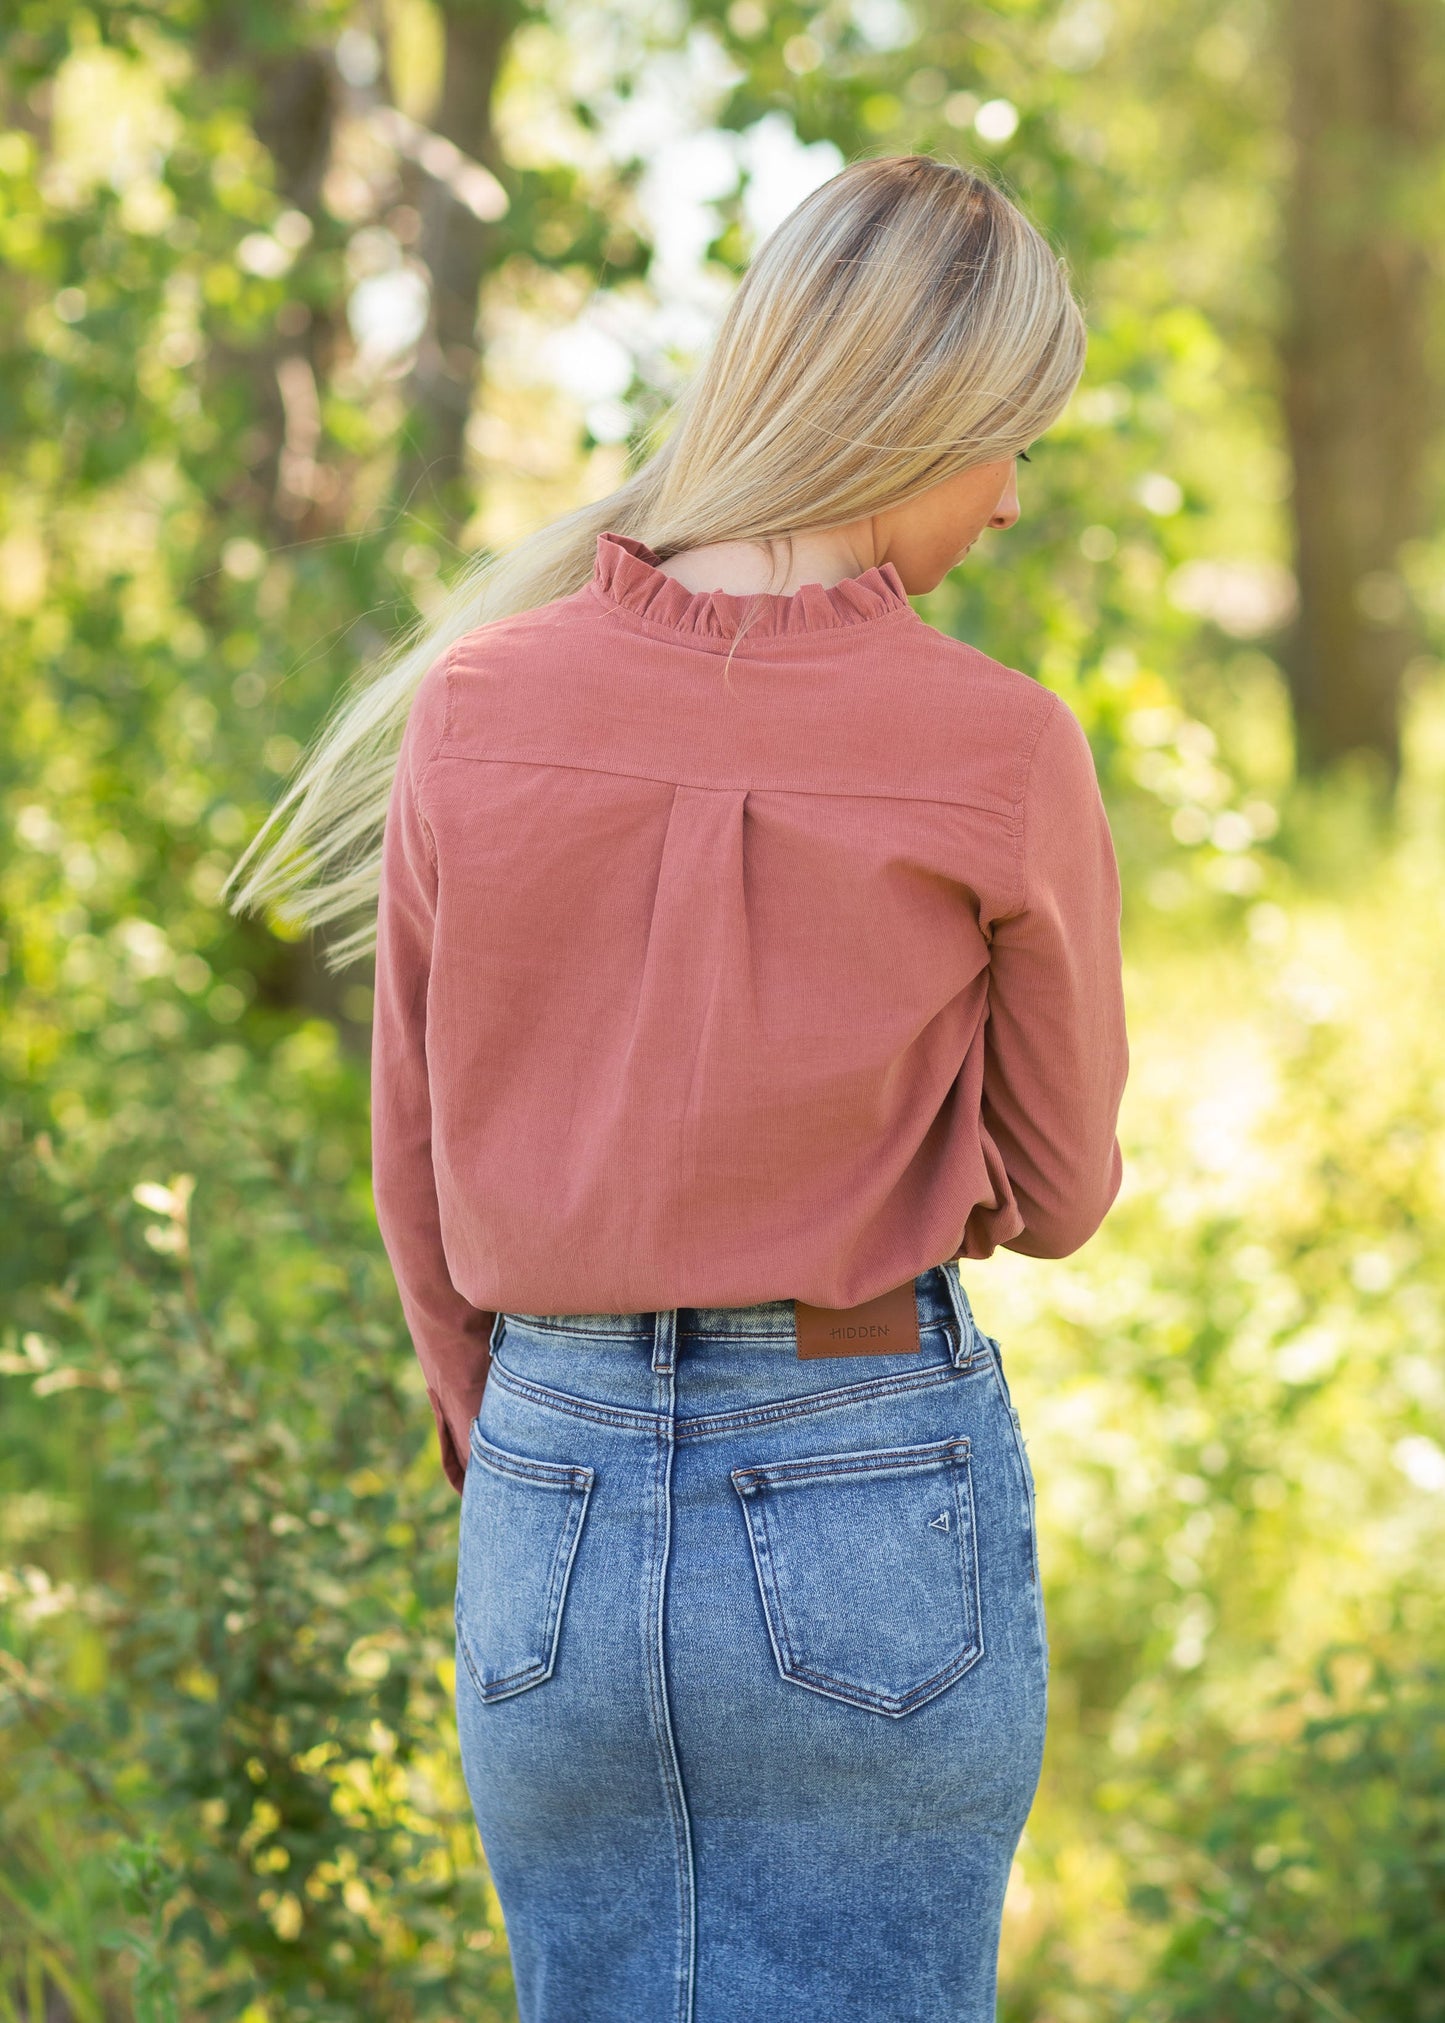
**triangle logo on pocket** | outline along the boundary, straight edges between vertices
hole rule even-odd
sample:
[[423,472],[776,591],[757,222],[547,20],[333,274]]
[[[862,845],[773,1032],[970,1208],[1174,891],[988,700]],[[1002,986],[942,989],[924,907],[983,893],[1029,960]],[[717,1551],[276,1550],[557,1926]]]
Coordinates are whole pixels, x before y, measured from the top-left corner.
[[945,1511],[929,1521],[929,1528],[938,1529],[946,1533],[950,1528],[949,1514]]

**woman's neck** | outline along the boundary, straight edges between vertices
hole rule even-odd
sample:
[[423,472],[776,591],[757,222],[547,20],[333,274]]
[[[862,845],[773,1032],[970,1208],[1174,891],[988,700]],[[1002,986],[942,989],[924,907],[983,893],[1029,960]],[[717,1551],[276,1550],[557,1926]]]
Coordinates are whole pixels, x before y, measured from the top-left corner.
[[862,552],[867,543],[867,522],[859,529],[812,529],[773,540],[771,551],[761,541],[723,540],[680,551],[657,566],[692,592],[722,591],[743,596],[757,592],[789,595],[805,584],[816,583],[828,587],[872,567],[873,557]]

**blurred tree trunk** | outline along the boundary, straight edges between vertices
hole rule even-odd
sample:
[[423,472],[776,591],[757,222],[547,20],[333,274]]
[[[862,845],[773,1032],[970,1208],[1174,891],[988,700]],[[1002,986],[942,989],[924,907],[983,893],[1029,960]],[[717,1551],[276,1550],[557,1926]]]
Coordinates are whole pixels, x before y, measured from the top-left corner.
[[1440,30],[1425,0],[1283,0],[1281,21],[1291,82],[1289,126],[1294,152],[1284,231],[1283,411],[1294,474],[1293,518],[1300,610],[1285,652],[1301,774],[1321,773],[1351,751],[1376,754],[1382,783],[1392,792],[1399,775],[1402,674],[1421,644],[1399,568],[1401,544],[1427,532],[1426,467],[1439,393],[1429,342],[1432,278],[1427,235],[1436,232],[1426,177],[1442,133]]
[[[330,317],[295,302],[286,304],[268,342],[240,355],[217,347],[211,365],[216,373],[243,371],[251,386],[250,410],[260,453],[247,474],[247,493],[268,544],[278,548],[331,533],[345,512],[336,476],[320,459],[320,392],[329,371],[336,336]],[[322,186],[331,156],[339,99],[331,48],[306,44],[260,56],[230,12],[223,9],[212,15],[199,47],[203,66],[215,74],[238,68],[250,74],[255,132],[274,160],[277,192],[319,230],[322,224]],[[256,971],[261,1001],[301,1007],[334,1021],[348,1050],[364,1054],[369,1044],[369,1023],[358,1009],[353,987],[368,988],[373,974],[370,964],[338,976],[324,965],[325,938],[311,933],[298,943],[267,942],[267,959]]]
[[[270,347],[257,356],[260,390],[278,446],[274,457],[268,454],[261,480],[268,496],[268,514],[278,541],[325,536],[345,520],[336,475],[318,460],[321,434],[320,390],[329,371],[336,336],[331,318],[295,302],[287,304]],[[330,162],[338,105],[337,79],[330,50],[308,48],[261,66],[254,126],[276,164],[278,188],[292,206],[309,218],[315,231],[321,229],[322,184]]]
[[[294,300],[285,305],[268,342],[240,354],[217,347],[212,369],[216,376],[244,369],[252,383],[251,414],[259,452],[248,473],[246,501],[259,516],[268,545],[279,546],[332,533],[345,513],[334,473],[320,463],[320,391],[328,372],[336,335],[330,317]],[[248,81],[255,132],[274,160],[277,192],[318,231],[322,223],[321,188],[330,159],[338,107],[338,84],[330,47],[301,45],[263,55],[246,39],[241,22],[223,7],[209,17],[198,45],[202,67],[216,75],[239,71]]]
[[[398,468],[397,497],[404,508],[433,508],[447,532],[454,531],[471,507],[465,475],[465,434],[480,364],[477,325],[480,291],[493,236],[493,226],[473,213],[444,180],[424,175],[418,184],[422,222],[420,251],[431,276],[431,314],[409,382],[408,443]],[[506,46],[523,14],[513,0],[440,0],[445,52],[442,94],[430,126],[495,176],[500,170],[492,119],[493,96]]]

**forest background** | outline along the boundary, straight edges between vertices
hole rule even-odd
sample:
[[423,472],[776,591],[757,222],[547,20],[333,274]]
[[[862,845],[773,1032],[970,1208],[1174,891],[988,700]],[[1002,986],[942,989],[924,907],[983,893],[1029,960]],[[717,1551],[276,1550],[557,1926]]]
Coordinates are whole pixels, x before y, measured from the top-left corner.
[[1067,254],[1092,330],[1084,381],[1021,475],[1022,519],[918,604],[923,616],[1063,693],[1089,728],[1122,862],[1131,1052],[1123,1192],[1098,1238],[1062,1262],[997,1254],[966,1280],[980,1323],[1002,1341],[1036,1471],[1053,1663],[1050,1750],[1007,1897],[1000,2014],[1009,2023],[1252,2023],[1277,2016],[1396,2023],[1445,2018],[1445,1044],[1445,470],[1442,466],[1445,13],[1431,0],[777,0],[543,0],[165,0],[119,5],[12,0],[0,55],[0,798],[0,2017],[11,2019],[494,2019],[512,2015],[504,1935],[464,1799],[451,1721],[454,1498],[371,1213],[367,1159],[368,981],[277,921],[233,919],[220,888],[335,697],[437,599],[462,560],[609,490],[695,360],[757,238],[847,159],[914,148],[985,166]]

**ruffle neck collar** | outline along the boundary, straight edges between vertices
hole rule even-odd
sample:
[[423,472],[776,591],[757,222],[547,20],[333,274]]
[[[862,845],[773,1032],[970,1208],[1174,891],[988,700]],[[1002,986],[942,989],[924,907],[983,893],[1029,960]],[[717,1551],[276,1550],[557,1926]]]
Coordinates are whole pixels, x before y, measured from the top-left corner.
[[657,625],[685,635],[730,641],[747,615],[746,638],[837,630],[912,611],[896,567],[889,561],[831,585],[807,582],[791,593],[731,593],[720,590],[693,591],[662,571],[659,556],[639,539],[608,530],[598,534],[593,587],[605,601]]

